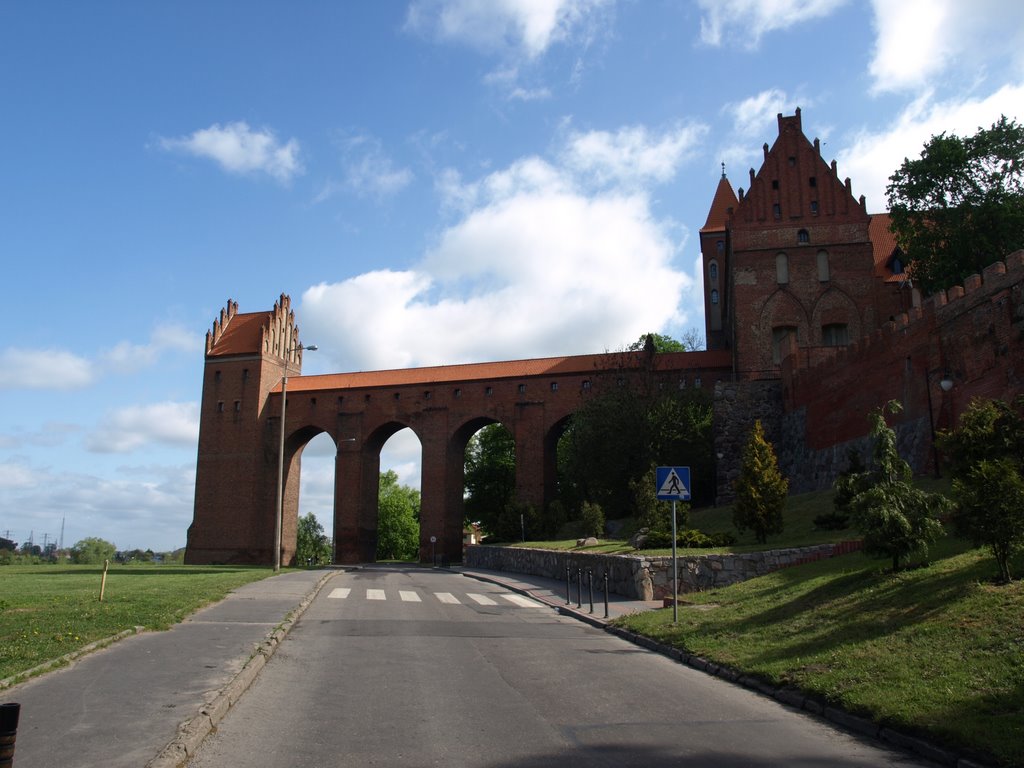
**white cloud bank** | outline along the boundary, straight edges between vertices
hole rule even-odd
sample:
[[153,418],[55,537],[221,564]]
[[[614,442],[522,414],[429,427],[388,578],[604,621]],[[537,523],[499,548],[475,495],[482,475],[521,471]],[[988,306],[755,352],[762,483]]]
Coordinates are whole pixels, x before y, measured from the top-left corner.
[[91,384],[95,378],[95,371],[91,361],[65,350],[53,349],[32,349],[9,347],[0,352],[0,389],[74,390],[83,388]]
[[264,173],[284,183],[303,172],[298,141],[292,138],[282,145],[271,129],[252,130],[246,122],[241,121],[221,125],[216,123],[208,128],[198,130],[188,136],[177,138],[160,138],[160,146],[167,151],[175,151],[215,160],[226,172],[243,175]]
[[192,447],[197,444],[199,429],[199,403],[162,402],[153,404],[130,406],[116,410],[106,415],[102,423],[86,440],[87,450],[100,453],[126,453],[152,443],[157,443],[181,447]]
[[700,38],[703,43],[714,46],[722,45],[726,40],[741,42],[745,47],[755,48],[766,33],[787,28],[817,18],[828,16],[848,0],[699,0],[698,4],[702,11],[700,26]]
[[672,222],[656,218],[642,184],[669,181],[692,151],[704,129],[679,126],[658,134],[632,127],[615,132],[572,133],[555,162],[530,156],[474,182],[463,182],[454,170],[442,175],[438,185],[448,207],[459,214],[416,268],[404,271],[382,270],[363,274],[341,282],[310,287],[302,296],[303,331],[324,341],[320,346],[341,369],[380,369],[553,355],[618,348],[648,331],[661,329],[700,314],[699,284],[677,265],[679,231]]
[[512,49],[531,59],[540,56],[553,44],[567,40],[584,28],[600,10],[612,4],[612,0],[473,0],[416,0],[409,5],[405,28],[441,42],[458,42],[483,51],[497,51]]

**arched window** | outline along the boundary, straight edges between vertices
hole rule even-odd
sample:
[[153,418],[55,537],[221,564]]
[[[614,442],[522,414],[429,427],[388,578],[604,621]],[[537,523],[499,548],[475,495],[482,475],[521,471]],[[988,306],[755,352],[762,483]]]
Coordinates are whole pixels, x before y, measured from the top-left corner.
[[847,346],[849,342],[848,335],[848,325],[840,323],[835,323],[822,326],[822,344],[825,346]]
[[805,229],[799,229],[797,235],[797,242],[800,244],[806,244],[810,242],[809,232]]
[[829,253],[825,250],[819,250],[817,254],[817,262],[818,278],[820,282],[828,282],[830,279]]
[[789,280],[788,269],[788,256],[784,253],[778,253],[776,258],[777,284],[788,284]]
[[795,341],[797,338],[797,327],[793,326],[775,326],[772,331],[773,342],[772,347],[772,358],[775,365],[780,364],[784,352],[788,352],[791,337]]
[[713,281],[717,281],[718,277],[718,267],[717,262],[713,261],[709,264],[709,278]]
[[719,293],[717,289],[713,289],[711,292],[711,303],[716,306],[719,302]]
[[716,243],[716,249],[719,254],[723,253],[724,251],[724,240],[717,240]]

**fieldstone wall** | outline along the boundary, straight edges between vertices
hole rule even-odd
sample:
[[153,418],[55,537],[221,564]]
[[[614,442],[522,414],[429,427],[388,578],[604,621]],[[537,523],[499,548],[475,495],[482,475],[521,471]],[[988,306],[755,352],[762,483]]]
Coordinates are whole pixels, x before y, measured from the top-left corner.
[[[468,546],[464,559],[465,566],[533,575],[564,581],[567,565],[573,575],[579,569],[592,569],[596,581],[608,572],[610,592],[637,600],[658,600],[672,595],[672,558],[667,556],[653,557],[641,555],[608,555],[512,547]],[[715,554],[678,557],[679,593],[697,592],[730,585],[785,568],[859,550],[862,542],[850,541],[841,543],[736,554]]]
[[743,450],[755,421],[761,420],[767,439],[778,449],[782,436],[782,423],[783,405],[781,381],[775,380],[759,380],[755,381],[719,381],[715,386],[713,404],[713,420],[714,448],[717,458],[717,503],[729,504],[734,498],[733,484],[739,475]]

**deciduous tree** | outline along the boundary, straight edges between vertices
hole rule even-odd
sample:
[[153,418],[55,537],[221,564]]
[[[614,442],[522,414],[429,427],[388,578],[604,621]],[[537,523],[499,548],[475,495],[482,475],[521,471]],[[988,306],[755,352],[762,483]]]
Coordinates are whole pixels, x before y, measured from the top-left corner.
[[992,126],[966,138],[944,133],[932,137],[917,160],[905,159],[901,167],[891,176],[887,191],[892,231],[911,264],[911,276],[928,293],[953,286],[1024,245],[1024,127],[1004,116]]
[[392,469],[380,474],[378,513],[377,558],[381,560],[413,560],[418,556],[420,526],[418,521],[420,505],[420,492],[410,487],[399,484],[397,474]]
[[74,564],[99,564],[107,560],[113,559],[116,551],[115,545],[101,538],[93,537],[88,537],[77,542],[71,549],[71,559]]
[[316,565],[330,562],[332,554],[330,540],[325,534],[323,527],[316,517],[314,513],[310,512],[298,519],[296,538],[296,564],[301,566],[308,563]]

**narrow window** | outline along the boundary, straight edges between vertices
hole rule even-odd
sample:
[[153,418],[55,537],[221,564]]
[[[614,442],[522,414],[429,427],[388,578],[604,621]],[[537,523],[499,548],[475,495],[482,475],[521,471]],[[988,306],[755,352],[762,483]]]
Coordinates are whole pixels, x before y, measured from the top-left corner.
[[485,390],[485,395],[490,397],[493,393],[493,387],[489,386],[487,386]]
[[848,345],[848,328],[846,324],[838,323],[822,325],[822,342],[823,346],[839,347]]
[[220,370],[216,370],[214,374],[214,379],[215,383],[219,383],[221,379],[221,372]]
[[795,166],[796,164],[796,157],[794,156],[789,156],[788,158],[788,162],[789,166]]
[[461,388],[455,388],[454,391],[454,395],[456,398],[460,398],[462,393],[462,392]]
[[779,203],[775,203],[773,206],[773,216],[776,218],[781,218],[781,208]]
[[236,413],[240,413],[241,409],[241,401],[239,400],[235,400],[234,403],[234,412]]
[[809,234],[806,229],[800,229],[797,234],[798,243],[802,244],[806,244],[810,242]]
[[243,383],[248,381],[249,377],[249,369],[245,368],[242,373],[242,379]]
[[342,406],[344,401],[344,397],[342,396],[338,396],[337,399],[337,407],[340,409]]
[[702,381],[701,377],[695,377],[694,382],[694,387],[697,388],[701,388],[702,382]]
[[424,391],[424,399],[426,400],[430,400],[432,396],[432,392],[430,391]]
[[773,354],[773,363],[777,365],[781,363],[782,355],[783,351],[788,351],[791,339],[796,341],[797,335],[797,328],[792,326],[780,326],[773,328],[772,332],[773,340],[772,352]]
[[717,289],[713,289],[711,292],[711,303],[716,306],[719,302],[719,293]]
[[773,179],[771,183],[771,186],[772,190],[778,190],[779,188],[779,182],[777,179]]
[[826,250],[819,250],[817,254],[817,260],[818,278],[820,282],[828,282],[830,279],[830,272],[829,255]]
[[717,252],[721,254],[722,253],[724,252],[724,242],[723,240],[719,240],[717,241],[716,242],[716,248]]
[[810,211],[812,215],[817,215],[819,211],[818,205],[818,201],[810,201]]
[[400,393],[396,392],[393,395],[395,401],[396,399],[396,401],[400,399]]
[[314,397],[310,399],[310,403],[311,407],[315,408],[317,403],[317,398]]
[[709,276],[712,281],[717,281],[718,277],[718,267],[717,262],[713,261],[709,264]]
[[518,385],[518,390],[519,394],[525,394],[526,390],[526,385],[522,383]]
[[553,392],[558,391],[558,382],[551,382],[550,387],[551,391]]
[[217,404],[217,412],[219,413],[223,413],[224,411],[224,402],[222,401],[218,401]]
[[582,383],[582,389],[585,391],[589,391],[591,388],[591,384],[590,380],[584,380]]
[[810,178],[809,176],[809,186],[813,188],[817,187],[816,186],[816,178],[815,176],[811,176]]
[[784,253],[778,253],[776,259],[777,283],[781,285],[788,284],[789,280],[788,271],[788,256]]

